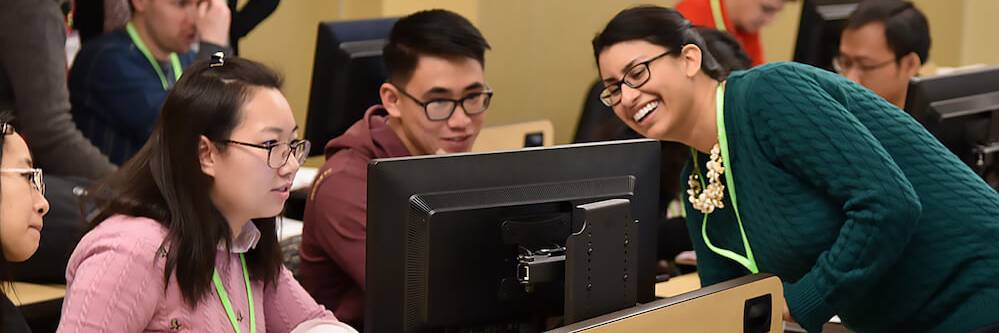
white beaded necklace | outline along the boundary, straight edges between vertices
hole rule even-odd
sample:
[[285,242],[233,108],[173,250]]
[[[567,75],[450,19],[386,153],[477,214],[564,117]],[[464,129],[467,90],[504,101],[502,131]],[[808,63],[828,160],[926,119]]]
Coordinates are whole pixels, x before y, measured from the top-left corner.
[[694,161],[694,169],[688,179],[688,198],[692,207],[698,210],[704,214],[710,214],[716,209],[724,208],[725,185],[722,184],[720,179],[726,170],[721,155],[719,144],[715,143],[710,152],[710,158],[706,165],[708,171],[706,175],[708,179],[708,183],[705,189],[701,189],[700,171],[696,161]]

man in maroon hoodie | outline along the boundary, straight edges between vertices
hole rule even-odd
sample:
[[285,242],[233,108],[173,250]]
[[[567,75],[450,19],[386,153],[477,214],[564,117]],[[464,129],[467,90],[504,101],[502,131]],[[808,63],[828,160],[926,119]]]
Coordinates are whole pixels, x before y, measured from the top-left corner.
[[446,10],[431,10],[416,13],[401,19],[394,25],[382,55],[388,72],[388,81],[379,88],[382,105],[371,107],[364,116],[341,136],[330,141],[325,148],[326,161],[312,187],[305,209],[299,272],[303,285],[317,301],[332,310],[339,319],[361,330],[364,316],[367,164],[372,159],[469,151],[481,128],[492,94],[484,79],[484,51],[490,47],[478,30],[465,18]]

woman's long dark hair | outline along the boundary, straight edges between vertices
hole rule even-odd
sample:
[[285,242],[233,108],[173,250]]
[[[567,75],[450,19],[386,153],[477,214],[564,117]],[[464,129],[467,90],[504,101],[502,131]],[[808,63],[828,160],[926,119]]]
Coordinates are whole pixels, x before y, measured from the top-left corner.
[[690,44],[697,46],[702,52],[701,70],[710,77],[719,81],[724,80],[726,73],[712,55],[703,39],[687,19],[673,9],[650,5],[644,5],[626,9],[618,13],[592,41],[595,60],[599,58],[600,53],[607,48],[618,43],[635,40],[643,40],[676,52],[669,56],[677,57],[683,46]]
[[[7,297],[5,290],[13,290],[7,288],[12,287],[13,278],[11,272],[11,265],[7,260],[3,252],[3,247],[2,240],[0,240],[0,297]],[[13,116],[8,112],[0,112],[0,124],[11,124]],[[6,142],[6,135],[0,133],[0,163],[3,159],[3,148]],[[2,327],[5,320],[3,313],[0,311],[0,327]]]
[[[219,244],[230,247],[232,237],[229,225],[208,195],[214,179],[202,172],[199,157],[199,140],[203,135],[213,142],[226,141],[242,119],[240,111],[254,88],[281,88],[281,77],[263,65],[246,59],[230,58],[221,66],[210,67],[207,61],[196,62],[189,66],[165,99],[160,116],[149,140],[138,153],[116,172],[90,190],[85,200],[99,211],[91,221],[91,230],[108,218],[118,214],[152,218],[169,229],[160,250],[166,252],[164,280],[168,281],[174,272],[183,297],[193,307],[209,292]],[[275,282],[281,267],[281,254],[276,235],[274,217],[252,221],[262,233],[258,245],[245,254],[250,277],[266,284]],[[224,145],[216,144],[219,149],[225,149]]]

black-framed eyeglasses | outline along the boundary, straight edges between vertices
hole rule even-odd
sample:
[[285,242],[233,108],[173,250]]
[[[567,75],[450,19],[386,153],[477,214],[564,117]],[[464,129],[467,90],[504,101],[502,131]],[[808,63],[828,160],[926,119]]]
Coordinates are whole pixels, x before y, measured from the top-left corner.
[[268,150],[268,166],[275,169],[283,167],[287,162],[289,157],[293,155],[300,165],[304,162],[311,147],[311,143],[307,140],[295,140],[285,143],[275,143],[263,145],[243,142],[232,140],[224,140],[223,142],[261,149]]
[[20,175],[26,179],[30,183],[34,190],[38,191],[43,196],[45,192],[45,185],[43,179],[43,173],[41,169],[35,168],[0,168],[0,173],[12,173]]
[[401,93],[423,107],[427,118],[432,121],[444,121],[450,118],[457,107],[460,103],[466,115],[470,116],[482,113],[488,109],[493,93],[492,89],[487,89],[483,91],[469,94],[460,99],[456,99],[437,98],[425,102],[410,94],[400,87],[396,86]]
[[638,88],[648,82],[651,76],[649,65],[654,61],[672,53],[674,51],[670,50],[640,63],[635,64],[626,70],[623,78],[614,83],[609,84],[601,91],[600,98],[601,102],[607,106],[611,107],[619,103],[621,99],[621,93],[622,85],[626,85],[631,88]]
[[834,70],[840,74],[844,74],[848,71],[855,68],[862,72],[870,72],[886,66],[892,63],[896,62],[896,60],[887,60],[878,64],[866,65],[842,55],[835,56],[832,62]]

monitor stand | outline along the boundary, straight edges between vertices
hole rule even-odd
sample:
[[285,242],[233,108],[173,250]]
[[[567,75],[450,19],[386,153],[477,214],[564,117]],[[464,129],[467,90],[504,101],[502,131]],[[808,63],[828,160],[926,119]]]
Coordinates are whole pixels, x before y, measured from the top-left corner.
[[638,250],[635,241],[638,237],[638,221],[632,218],[629,199],[611,199],[577,206],[573,213],[574,225],[582,225],[581,229],[570,236],[566,241],[565,288],[565,302],[564,321],[566,325],[615,311],[635,306],[637,302],[637,276]]
[[[534,293],[537,287],[558,281],[563,282],[564,294],[563,326],[608,313],[635,306],[637,302],[638,237],[638,221],[632,218],[629,199],[611,199],[576,206],[572,211],[571,232],[563,246],[554,245],[548,248],[534,249],[518,256],[517,283],[528,293]],[[570,222],[557,217],[546,221],[537,221],[531,224],[522,224],[508,220],[504,225],[504,239],[513,243],[520,243],[526,234],[550,234],[564,227],[568,227]]]

